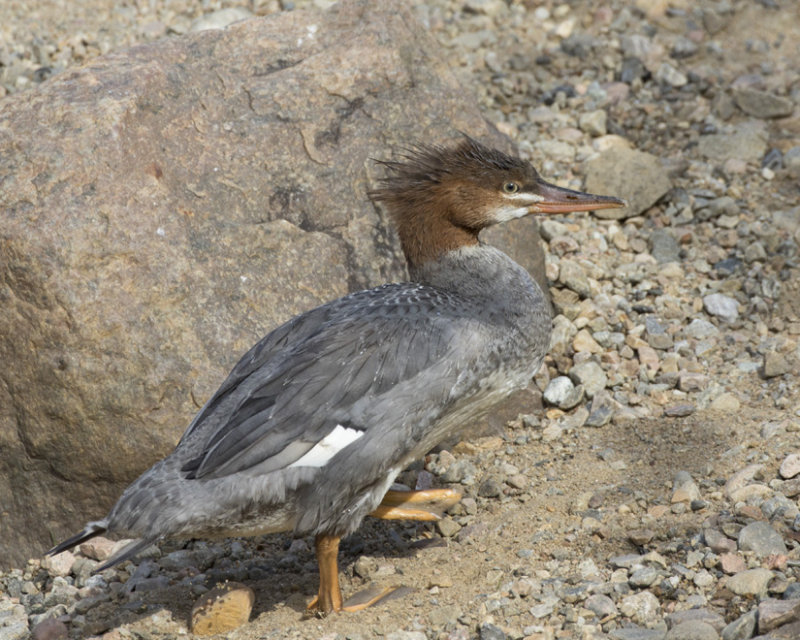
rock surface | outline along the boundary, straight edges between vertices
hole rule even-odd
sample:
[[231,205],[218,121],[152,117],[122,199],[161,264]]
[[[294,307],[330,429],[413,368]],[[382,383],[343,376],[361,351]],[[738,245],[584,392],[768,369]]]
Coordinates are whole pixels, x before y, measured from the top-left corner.
[[[193,415],[215,389],[235,360],[266,332],[293,315],[353,290],[403,278],[404,266],[388,221],[364,196],[380,171],[369,158],[389,156],[392,148],[417,141],[446,142],[465,130],[503,147],[508,143],[488,126],[403,3],[341,2],[328,12],[296,11],[160,41],[98,58],[82,69],[65,72],[38,88],[6,98],[0,116],[0,207],[4,212],[1,260],[0,359],[6,363],[0,387],[0,499],[5,511],[0,523],[0,563],[20,561],[68,534],[84,520],[101,517],[127,483],[173,447]],[[541,252],[533,219],[486,235],[541,275]]]

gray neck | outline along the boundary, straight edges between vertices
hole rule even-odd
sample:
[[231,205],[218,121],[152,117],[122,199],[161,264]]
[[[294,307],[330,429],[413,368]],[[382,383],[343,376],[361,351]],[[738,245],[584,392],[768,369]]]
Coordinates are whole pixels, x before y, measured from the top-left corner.
[[530,315],[533,311],[541,320],[543,311],[549,320],[550,312],[549,305],[540,287],[531,277],[527,271],[498,249],[481,243],[473,246],[466,246],[448,252],[438,259],[426,262],[410,271],[412,280],[456,293],[477,303],[489,314]]

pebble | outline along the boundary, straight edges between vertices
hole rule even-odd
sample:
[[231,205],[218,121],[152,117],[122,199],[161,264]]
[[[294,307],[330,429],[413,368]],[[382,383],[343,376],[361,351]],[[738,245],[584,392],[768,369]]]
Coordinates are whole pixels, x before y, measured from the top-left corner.
[[703,297],[703,304],[706,311],[709,314],[722,319],[728,322],[735,322],[738,318],[739,314],[738,309],[738,304],[736,300],[723,294],[715,293]]
[[592,398],[600,391],[605,388],[608,380],[605,373],[598,363],[591,361],[586,361],[572,367],[569,374],[570,379],[578,386],[582,386],[587,397]]
[[699,489],[689,473],[685,471],[678,471],[675,475],[673,481],[673,490],[671,498],[671,503],[682,502],[689,502],[700,498],[700,493]]
[[776,118],[788,116],[792,114],[794,109],[794,105],[791,99],[764,91],[748,87],[740,87],[733,90],[733,97],[736,105],[746,113],[757,118],[766,119]]
[[702,621],[687,621],[679,624],[669,630],[664,637],[664,640],[718,640],[719,635],[716,629],[712,626]]
[[754,609],[742,615],[735,620],[726,625],[721,634],[722,640],[747,640],[752,637],[756,628],[757,620],[757,610]]
[[254,591],[248,586],[233,582],[229,582],[222,586],[214,588],[205,594],[194,604],[191,614],[191,632],[198,636],[206,636],[229,632],[248,622],[255,599]]
[[568,377],[564,376],[559,376],[551,380],[544,392],[543,397],[546,402],[559,408],[566,410],[574,408],[583,400],[584,390],[580,385],[576,387]]
[[771,378],[781,376],[789,372],[791,368],[787,360],[782,354],[775,352],[769,352],[765,354],[763,364],[763,373],[765,378]]
[[786,456],[786,457],[782,462],[779,468],[779,472],[782,478],[787,479],[791,479],[800,474],[800,453],[793,453]]
[[738,537],[738,545],[740,550],[754,552],[757,556],[764,557],[774,554],[787,554],[787,549],[782,537],[768,522],[762,521],[757,521],[749,524],[742,528]]
[[725,584],[730,591],[738,595],[747,596],[763,597],[767,591],[767,586],[773,575],[772,571],[762,568],[754,568],[741,571],[729,577]]
[[758,629],[759,633],[764,634],[784,625],[800,620],[800,599],[779,600],[772,598],[767,598],[759,602],[758,607]]

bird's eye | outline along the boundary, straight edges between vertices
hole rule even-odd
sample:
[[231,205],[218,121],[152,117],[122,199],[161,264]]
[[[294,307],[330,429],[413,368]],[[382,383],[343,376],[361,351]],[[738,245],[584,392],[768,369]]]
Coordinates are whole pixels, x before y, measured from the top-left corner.
[[514,182],[507,182],[503,184],[503,191],[508,194],[513,194],[519,192],[519,187],[518,183]]

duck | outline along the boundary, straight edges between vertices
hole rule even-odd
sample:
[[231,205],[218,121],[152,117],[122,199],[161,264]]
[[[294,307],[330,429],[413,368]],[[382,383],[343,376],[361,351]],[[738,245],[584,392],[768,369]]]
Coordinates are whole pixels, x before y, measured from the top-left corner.
[[186,429],[173,452],[147,470],[127,488],[105,518],[89,522],[82,531],[47,551],[52,556],[103,533],[118,533],[135,539],[95,569],[100,572],[163,540],[210,539],[290,532],[296,536],[312,536],[319,569],[319,590],[307,608],[318,614],[359,610],[381,598],[353,604],[343,601],[338,575],[338,551],[341,538],[354,532],[367,515],[386,519],[435,520],[461,496],[450,488],[404,491],[392,488],[398,473],[512,393],[528,386],[544,359],[551,334],[551,309],[545,292],[522,266],[478,237],[482,229],[530,215],[561,214],[625,206],[622,199],[570,190],[545,181],[530,163],[465,136],[455,143],[415,145],[382,162],[386,175],[368,195],[392,219],[408,268],[409,280],[352,293],[294,317],[262,338],[243,356]]

